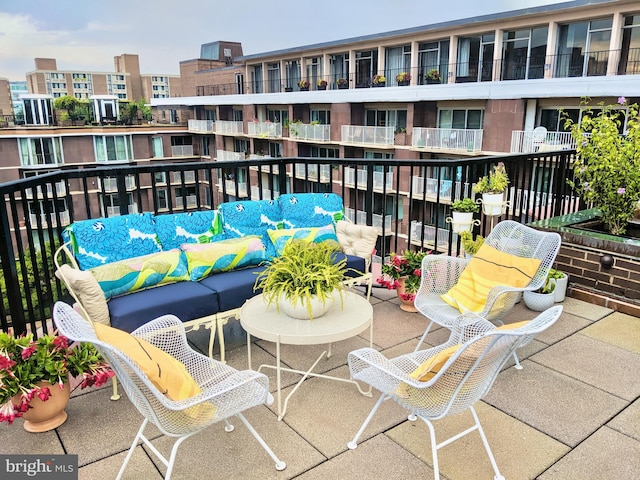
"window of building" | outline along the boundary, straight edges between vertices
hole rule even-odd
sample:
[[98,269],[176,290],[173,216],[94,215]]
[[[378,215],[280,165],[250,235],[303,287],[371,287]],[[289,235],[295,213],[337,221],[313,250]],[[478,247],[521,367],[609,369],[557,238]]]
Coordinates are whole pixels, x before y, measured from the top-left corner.
[[319,147],[311,145],[310,148],[310,157],[317,158],[339,158],[339,149],[333,148]]
[[152,137],[152,145],[153,157],[156,158],[160,158],[164,157],[162,139],[163,138],[159,136],[157,137]]
[[418,44],[418,84],[422,85],[427,83],[427,76],[430,71],[434,69],[438,71],[441,79],[446,79],[448,76],[449,54],[449,39],[445,40],[423,43]]
[[171,146],[177,146],[192,145],[192,136],[171,136]]
[[165,188],[155,189],[156,204],[158,209],[161,210],[168,209],[168,196],[167,189]]
[[360,51],[356,53],[356,88],[362,88],[369,87],[372,81],[373,75],[378,73],[378,50]]
[[504,31],[503,36],[502,69],[502,80],[536,79],[544,77],[544,68],[546,56],[546,50],[548,31],[548,26],[536,28],[511,31]]
[[622,31],[622,42],[618,72],[619,75],[628,74],[640,74],[640,15],[631,15],[624,18],[624,25]]
[[612,18],[603,19],[559,25],[558,30],[558,43],[556,61],[555,76],[561,78],[570,77],[606,75],[609,53],[612,23]]
[[279,61],[274,63],[267,63],[267,92],[273,93],[281,91],[281,82],[280,65]]
[[267,109],[267,119],[272,122],[277,123],[287,124],[289,120],[289,113],[288,109],[279,110],[271,109]]
[[[101,200],[103,212],[102,211],[103,215],[110,217],[117,216],[121,215],[120,208],[119,194],[115,193],[111,194],[110,193],[101,195]],[[132,193],[127,193],[127,213],[136,213],[137,210]]]
[[285,87],[293,88],[298,85],[301,78],[301,73],[300,64],[298,60],[289,60],[284,62],[286,81]]
[[411,72],[411,45],[403,45],[405,46],[387,48],[385,54],[385,75],[387,79],[387,84],[396,85],[395,76],[401,72]]
[[318,80],[322,78],[323,74],[322,67],[322,57],[312,57],[304,59],[305,64],[306,78],[310,83],[312,85],[316,85]]
[[264,93],[263,82],[263,76],[262,65],[255,65],[251,73],[253,88],[253,93]]
[[407,110],[371,110],[367,109],[365,112],[365,125],[370,126],[379,126],[386,127],[388,126],[398,128],[406,128],[407,124]]
[[310,112],[311,123],[316,122],[323,125],[330,125],[330,110],[322,110],[312,109]]
[[246,153],[250,152],[250,145],[249,141],[244,139],[234,138],[234,152],[241,152],[246,154]]
[[331,55],[330,60],[330,74],[333,80],[332,85],[334,89],[337,84],[337,79],[349,79],[349,56],[348,52],[343,54],[339,54]]
[[28,209],[31,223],[35,226],[38,221],[38,216],[40,216],[40,222],[44,225],[55,222],[56,221],[55,212],[67,212],[66,201],[63,197],[57,199],[48,199],[45,201],[44,199],[36,200],[28,202]]
[[63,161],[61,138],[57,137],[45,137],[43,138],[19,138],[18,142],[22,167],[23,166],[57,165],[65,163]]
[[487,81],[491,81],[493,74],[493,62],[495,35],[492,33],[482,35],[463,37],[458,38],[458,51],[456,69],[456,83]]
[[483,129],[483,109],[440,109],[438,112],[438,128],[467,129]]
[[130,135],[114,136],[94,136],[94,145],[97,163],[98,162],[129,161],[134,159],[132,147],[132,139]]
[[243,111],[240,109],[235,109],[235,107],[232,111],[232,117],[233,121],[240,122],[244,121],[243,120]]

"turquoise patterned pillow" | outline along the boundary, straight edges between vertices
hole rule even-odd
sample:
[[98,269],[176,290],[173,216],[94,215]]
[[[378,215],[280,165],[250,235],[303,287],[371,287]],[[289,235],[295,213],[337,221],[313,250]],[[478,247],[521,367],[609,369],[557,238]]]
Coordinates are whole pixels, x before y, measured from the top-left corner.
[[212,243],[200,244],[187,244],[181,245],[187,258],[190,280],[197,281],[213,273],[226,271],[253,265],[257,265],[266,260],[266,252],[260,236],[250,235],[243,237],[230,239]]
[[310,243],[320,243],[326,241],[331,241],[338,242],[334,226],[331,224],[323,227],[316,227],[274,230],[269,230],[268,233],[272,242],[274,245],[278,256],[282,255],[284,249],[289,242],[294,239],[301,239]]
[[200,211],[183,213],[158,215],[154,217],[159,240],[162,246],[163,250],[167,250],[180,247],[180,245],[187,243],[209,243],[214,236],[222,232],[222,227],[219,214],[217,210]]
[[279,198],[284,227],[286,228],[319,227],[336,223],[340,220],[344,219],[344,209],[342,199],[339,195],[332,193],[305,193],[303,194],[283,194]]
[[152,213],[146,212],[139,214],[133,214],[108,218],[93,219],[75,222],[66,228],[63,234],[64,241],[71,241],[74,255],[81,269],[86,270],[109,263],[159,252],[161,248],[156,232]]
[[223,231],[227,238],[234,238],[243,237],[249,235],[257,235],[261,237],[266,249],[268,259],[274,258],[276,254],[275,248],[271,242],[267,233],[268,229],[277,229],[282,228],[282,217],[279,202],[271,200],[262,200],[260,201],[243,201],[222,203],[219,207],[222,218]]
[[92,268],[91,272],[97,280],[107,299],[134,291],[169,283],[189,280],[186,257],[180,249],[171,250],[119,261]]

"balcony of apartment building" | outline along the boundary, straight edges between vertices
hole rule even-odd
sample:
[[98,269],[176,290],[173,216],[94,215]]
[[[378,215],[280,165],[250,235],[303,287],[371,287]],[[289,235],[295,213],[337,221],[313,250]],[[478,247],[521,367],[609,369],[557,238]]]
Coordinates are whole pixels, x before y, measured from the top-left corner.
[[301,163],[296,163],[294,169],[295,178],[327,184],[331,181],[331,165],[321,165]]
[[321,142],[328,142],[331,140],[330,131],[330,125],[314,124],[307,124],[300,122],[289,122],[289,138],[298,141]]
[[[65,182],[61,181],[54,184],[48,184],[44,186],[37,186],[34,190],[33,188],[29,188],[25,190],[25,195],[28,200],[31,200],[35,198],[40,199],[44,198],[46,195],[46,198],[53,198],[54,194],[54,190],[57,197],[61,197],[66,195],[66,187]],[[33,194],[35,189],[35,195]]]
[[242,121],[235,121],[217,120],[214,124],[214,133],[221,135],[236,136],[240,136],[244,135],[244,127]]
[[[107,217],[121,216],[121,207],[116,205],[112,205],[105,208]],[[129,203],[126,207],[127,213],[132,214],[139,213],[139,211],[137,203]]]
[[526,131],[518,130],[512,131],[510,153],[530,153],[563,150],[572,150],[576,148],[576,143],[570,132],[553,132],[549,131],[544,127],[536,127],[535,129]]
[[188,131],[191,133],[216,133],[215,127],[215,123],[211,120],[202,120],[188,119]]
[[[365,190],[369,189],[369,171],[363,168],[349,167],[344,167],[344,184],[351,188],[356,188],[360,190]],[[394,193],[394,175],[393,171],[372,171],[372,183],[373,191],[379,192]]]
[[279,166],[270,163],[273,159],[272,155],[264,154],[260,154],[252,153],[248,155],[248,160],[256,160],[264,162],[264,166],[262,165],[259,166],[255,165],[249,166],[250,170],[259,171],[263,173],[271,173],[275,175],[279,174]]
[[268,138],[272,139],[277,138],[277,139],[282,138],[282,124],[278,122],[264,121],[255,121],[247,123],[247,136],[251,137],[260,138]]
[[[98,188],[105,193],[111,193],[118,192],[119,189],[118,184],[118,178],[112,177],[114,178],[98,178]],[[131,175],[127,175],[129,176],[124,177],[124,181],[126,190],[129,191],[134,190],[136,187],[135,178]]]
[[245,160],[245,152],[238,152],[223,150],[218,149],[215,156],[216,161],[230,161]]
[[266,187],[261,187],[257,185],[252,185],[250,191],[251,189],[251,193],[250,200],[275,199],[280,196],[280,192],[277,190],[273,190]]
[[[449,228],[441,228],[415,220],[410,222],[410,244],[443,253],[448,251],[450,243],[449,238]],[[458,234],[452,233],[451,245],[458,245]],[[455,247],[454,252],[458,253],[457,247]]]
[[411,193],[413,197],[417,197],[422,200],[447,204],[459,199],[471,196],[471,185],[467,183],[446,179],[421,176],[413,176],[411,179]]
[[[387,236],[392,234],[393,228],[393,216],[389,214],[372,213],[372,226],[378,229],[379,235],[383,235]],[[345,215],[352,223],[363,224],[367,224],[367,212],[363,210],[357,210],[349,207],[345,207]]]
[[382,148],[394,148],[395,138],[395,128],[392,126],[372,126],[350,125],[341,125],[341,143],[347,145],[355,145]]
[[476,154],[482,151],[483,129],[437,128],[432,128],[414,127],[412,137],[412,148],[417,150],[432,151],[441,150],[460,154],[465,153]]

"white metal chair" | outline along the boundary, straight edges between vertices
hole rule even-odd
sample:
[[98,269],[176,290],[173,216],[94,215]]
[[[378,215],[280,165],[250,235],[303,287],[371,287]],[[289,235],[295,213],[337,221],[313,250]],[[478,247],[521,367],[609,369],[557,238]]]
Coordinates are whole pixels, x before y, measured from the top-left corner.
[[[535,290],[543,285],[560,248],[561,238],[558,233],[539,231],[510,219],[497,223],[484,242],[499,251],[525,258],[540,259],[540,266],[529,284],[521,288],[509,286],[495,286],[490,290],[483,309],[477,315],[492,322],[502,323],[501,319],[516,305],[520,293],[526,290]],[[434,322],[451,330],[455,329],[462,315],[460,311],[446,302],[441,296],[453,287],[468,264],[470,259],[439,255],[429,255],[423,258],[421,284],[414,301],[415,306],[430,322],[416,348],[418,352]]]
[[[144,325],[131,334],[136,337],[141,338],[181,361],[203,392],[186,400],[172,401],[160,392],[149,380],[136,363],[124,352],[99,340],[92,325],[68,305],[58,301],[54,306],[53,319],[61,334],[73,340],[94,343],[115,372],[129,398],[144,418],[141,426],[128,452],[117,478],[121,478],[136,446],[142,440],[167,467],[166,480],[171,476],[178,448],[184,440],[214,423],[221,421],[226,422],[225,431],[229,432],[234,429],[227,419],[232,416],[238,417],[274,461],[277,470],[283,470],[286,466],[273,452],[240,412],[255,406],[270,403],[274,400],[268,389],[268,377],[252,370],[238,371],[218,361],[196,352],[188,346],[183,324],[177,317],[170,315],[160,317]],[[143,433],[150,421],[165,435],[177,438],[167,460]]]
[[[452,332],[450,339],[444,344],[425,350],[390,359],[373,349],[365,348],[350,352],[348,359],[352,379],[368,384],[382,393],[379,399],[355,436],[347,445],[349,449],[355,449],[359,438],[384,400],[391,399],[411,412],[409,419],[421,418],[429,428],[434,472],[434,478],[439,479],[438,450],[471,432],[477,430],[481,437],[497,479],[504,478],[500,475],[496,462],[473,405],[486,395],[505,362],[514,351],[532,340],[535,335],[552,325],[562,313],[562,306],[554,306],[519,328],[509,329],[497,329],[493,324],[472,314],[465,314],[458,329]],[[433,421],[469,409],[474,419],[474,425],[450,438],[437,444]],[[439,371],[432,371],[432,377],[426,381],[415,380],[410,374],[420,365],[440,352],[450,351],[457,346],[457,350],[440,366]]]

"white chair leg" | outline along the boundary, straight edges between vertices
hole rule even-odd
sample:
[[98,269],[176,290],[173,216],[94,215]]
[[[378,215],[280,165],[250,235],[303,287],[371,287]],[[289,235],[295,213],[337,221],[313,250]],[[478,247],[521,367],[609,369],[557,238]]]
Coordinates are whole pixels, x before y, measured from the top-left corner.
[[[130,459],[132,456],[135,449],[143,435],[143,432],[148,422],[149,421],[145,418],[134,439],[116,478],[116,480],[120,480],[121,479]],[[115,380],[115,377],[112,378]]]
[[359,438],[365,429],[375,413],[382,403],[386,396],[382,393],[380,397],[358,431],[354,437],[351,441],[347,443],[347,447],[352,450],[357,448],[357,442]]
[[272,459],[275,463],[276,470],[281,471],[286,468],[286,463],[280,460],[274,453],[267,444],[260,436],[257,432],[241,413],[235,414],[243,423],[249,431]]
[[523,369],[519,361],[519,359],[516,352],[514,350],[513,355],[515,363],[515,368],[521,370],[519,369]]
[[419,342],[414,350],[414,352],[417,352],[420,348],[425,340],[429,332],[432,325],[433,325],[433,321],[431,321],[427,327]]
[[492,452],[489,445],[488,441],[483,430],[476,412],[472,405],[469,408],[474,418],[477,428],[478,432],[480,435],[483,443],[486,450],[495,473],[494,480],[504,480],[504,477],[500,473],[496,462]]
[[114,401],[115,401],[120,399],[120,395],[118,392],[117,379],[115,375],[112,378],[112,396],[109,398]]
[[435,434],[435,430],[432,423],[428,420],[424,418],[421,419],[425,422],[429,429],[430,439],[432,451],[432,456],[434,475],[434,480],[440,480],[439,471],[438,455],[437,453],[439,447],[437,443]]

